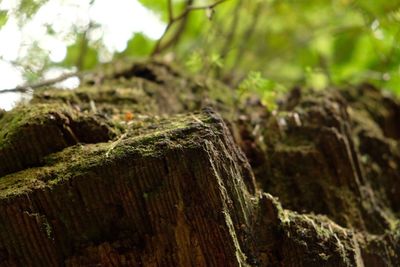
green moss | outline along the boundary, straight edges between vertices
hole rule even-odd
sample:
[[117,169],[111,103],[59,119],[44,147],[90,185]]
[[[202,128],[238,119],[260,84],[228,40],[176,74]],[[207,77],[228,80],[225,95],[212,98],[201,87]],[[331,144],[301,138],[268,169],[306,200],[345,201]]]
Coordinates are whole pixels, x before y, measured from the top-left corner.
[[137,135],[131,129],[121,138],[113,142],[82,145],[77,145],[67,148],[60,152],[55,153],[48,156],[43,160],[46,166],[28,169],[15,173],[4,176],[0,180],[0,199],[28,192],[34,188],[47,187],[57,184],[62,181],[78,175],[96,166],[102,165],[106,162],[129,157],[130,158],[135,155],[142,156],[156,156],[168,149],[184,146],[189,147],[199,145],[193,142],[193,135],[198,135],[199,128],[199,124],[204,126],[202,120],[208,119],[203,115],[196,115],[197,119],[194,122],[193,115],[187,116],[179,116],[163,121],[155,127],[148,127],[147,131]]
[[326,254],[322,252],[323,253],[320,253],[318,254],[321,260],[322,259],[324,261],[328,261],[331,256],[330,255],[326,255]]
[[75,90],[64,90],[56,89],[38,90],[34,95],[32,103],[62,103],[71,104],[79,106],[81,110],[91,111],[93,103],[99,111],[105,109],[113,112],[112,113],[124,112],[125,110],[137,113],[145,113],[151,111],[153,114],[156,109],[155,105],[151,104],[155,101],[146,94],[144,87],[148,87],[155,86],[137,79],[133,79],[128,81],[117,81],[113,80],[112,83],[106,81],[98,86],[82,86]]
[[33,187],[37,188],[44,187],[46,183],[39,178],[48,176],[48,168],[34,168],[32,169],[27,169],[18,173],[5,176],[0,179],[0,199],[23,193],[28,191]]
[[25,125],[34,124],[40,124],[49,119],[51,119],[50,114],[53,112],[70,112],[70,110],[67,106],[63,105],[47,104],[38,104],[36,105],[21,105],[6,113],[0,120],[0,147],[1,147],[8,143],[12,139],[13,135],[17,134],[19,129]]
[[47,220],[48,219],[46,219],[43,224],[44,228],[46,232],[47,237],[50,239],[52,238],[53,231],[51,226]]
[[158,124],[157,128],[148,128],[144,127],[140,130],[140,134],[134,131],[132,132],[128,130],[126,139],[118,140],[116,145],[110,145],[109,154],[117,157],[128,153],[132,153],[144,155],[156,155],[160,153],[160,149],[168,147],[169,148],[174,148],[183,146],[190,147],[193,140],[191,134],[195,133],[197,129],[196,127],[191,128],[189,117],[180,117],[178,116],[172,120],[172,122],[167,124],[163,123]]
[[6,111],[0,108],[0,120],[7,112]]
[[307,255],[304,257],[311,259],[318,257],[326,261],[330,260],[334,261],[338,260],[348,266],[352,266],[351,262],[353,261],[352,255],[353,247],[351,238],[348,234],[348,230],[337,225],[326,216],[307,214],[298,214],[295,212],[287,211],[288,219],[289,223],[283,224],[283,230],[291,242],[304,245],[307,249]]

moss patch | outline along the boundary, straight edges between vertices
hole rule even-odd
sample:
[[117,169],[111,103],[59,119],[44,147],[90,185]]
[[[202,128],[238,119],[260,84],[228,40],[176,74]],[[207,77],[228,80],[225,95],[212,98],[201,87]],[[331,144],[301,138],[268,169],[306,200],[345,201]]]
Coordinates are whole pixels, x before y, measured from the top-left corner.
[[48,120],[55,119],[53,114],[55,111],[63,113],[70,113],[71,109],[68,106],[60,104],[39,104],[37,105],[21,105],[6,113],[0,120],[0,148],[9,142],[22,126],[26,125],[35,124],[41,124]]
[[60,152],[54,153],[44,158],[44,166],[25,170],[5,176],[0,179],[0,198],[6,198],[12,195],[18,195],[33,189],[53,185],[66,180],[88,170],[93,167],[110,163],[117,159],[126,158],[131,158],[137,156],[157,156],[163,153],[168,149],[174,149],[198,146],[204,137],[209,134],[215,134],[215,130],[206,122],[210,120],[205,114],[197,114],[195,115],[179,115],[174,118],[166,119],[157,119],[159,123],[150,122],[139,131],[133,127],[118,139],[112,142],[81,145],[77,145],[66,148]]

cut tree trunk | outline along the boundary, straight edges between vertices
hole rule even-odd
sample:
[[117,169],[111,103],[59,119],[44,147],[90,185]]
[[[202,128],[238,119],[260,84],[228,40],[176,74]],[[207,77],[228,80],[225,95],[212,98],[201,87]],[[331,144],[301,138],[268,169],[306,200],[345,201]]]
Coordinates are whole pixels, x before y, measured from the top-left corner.
[[260,102],[253,99],[246,101],[237,98],[234,91],[216,82],[186,75],[175,68],[161,62],[140,63],[90,81],[73,91],[49,89],[37,90],[30,102],[0,115],[0,266],[359,266],[400,266],[400,228],[399,224],[400,178],[399,170],[400,105],[397,100],[368,85],[340,90],[317,92],[295,89],[281,102],[278,112],[270,113]]

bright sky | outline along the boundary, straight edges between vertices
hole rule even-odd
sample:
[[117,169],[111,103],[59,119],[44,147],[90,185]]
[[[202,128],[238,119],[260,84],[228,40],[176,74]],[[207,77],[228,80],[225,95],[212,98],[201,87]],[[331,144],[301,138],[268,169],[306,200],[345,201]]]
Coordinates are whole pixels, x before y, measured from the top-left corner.
[[[91,32],[88,38],[92,41],[102,40],[107,49],[99,52],[100,60],[104,62],[111,60],[112,53],[116,51],[120,52],[126,48],[127,42],[135,32],[141,32],[153,39],[159,38],[163,33],[165,26],[155,14],[145,8],[136,0],[95,0],[91,6],[88,0],[50,0],[40,8],[38,12],[21,29],[16,18],[13,14],[16,10],[21,0],[0,0],[0,10],[8,10],[9,17],[7,22],[0,30],[0,89],[13,88],[24,83],[20,68],[14,66],[10,63],[20,58],[24,58],[32,48],[35,43],[42,49],[48,51],[50,59],[54,62],[60,62],[65,58],[68,46],[74,42],[70,34],[76,28],[83,30],[87,28],[90,21],[97,23],[102,27]],[[11,109],[15,102],[20,99],[20,94],[8,93],[0,95],[0,107],[7,110]],[[67,70],[54,69],[44,74],[45,78],[54,78]],[[46,25],[51,25],[56,35],[48,35]],[[66,86],[77,86],[77,80],[70,80]],[[34,65],[39,69],[41,65],[40,61]]]

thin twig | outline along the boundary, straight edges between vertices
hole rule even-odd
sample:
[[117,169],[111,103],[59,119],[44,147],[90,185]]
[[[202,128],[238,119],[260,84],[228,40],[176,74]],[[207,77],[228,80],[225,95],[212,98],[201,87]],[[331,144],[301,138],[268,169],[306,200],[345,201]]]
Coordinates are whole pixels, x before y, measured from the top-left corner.
[[122,140],[126,137],[128,133],[127,132],[123,134],[116,140],[117,141],[112,142],[110,146],[105,155],[106,155],[106,158],[108,158],[112,150],[119,144],[120,144]]
[[89,43],[88,36],[89,32],[93,29],[94,25],[95,24],[91,21],[83,33],[82,33],[80,41],[80,46],[79,57],[78,55],[76,66],[79,71],[83,69],[84,68],[85,58],[87,54],[89,47]]
[[56,83],[61,82],[69,78],[74,77],[80,77],[84,74],[82,73],[75,72],[73,73],[66,73],[61,75],[61,76],[51,79],[41,81],[31,84],[24,85],[18,86],[14,88],[8,89],[2,89],[0,90],[0,94],[2,93],[17,92],[24,93],[30,90],[36,89],[41,87],[48,86],[52,85]]
[[[174,41],[175,40],[179,38],[179,36],[183,31],[185,27],[186,21],[187,16],[181,24],[181,26],[177,31],[175,35],[166,43],[162,45],[162,42],[169,31],[169,30],[175,22],[177,22],[173,15],[173,11],[172,0],[167,0],[168,2],[168,23],[162,35],[158,40],[155,46],[151,55],[152,56],[153,56],[164,50],[171,45]],[[194,0],[187,0],[186,2],[185,11],[189,5],[190,6],[193,1]]]
[[174,17],[173,12],[172,0],[168,0],[168,18],[170,23],[171,21]]
[[216,7],[218,5],[223,3],[224,2],[229,1],[227,0],[220,0],[212,4],[204,6],[188,6],[184,11],[182,14],[175,18],[174,17],[174,21],[177,21],[188,15],[191,11],[200,10],[208,9],[212,9]]
[[220,54],[222,57],[222,58],[226,57],[227,54],[230,49],[232,42],[238,27],[237,28],[239,21],[240,11],[242,8],[243,1],[241,0],[239,0],[239,2],[236,6],[234,12],[232,21],[230,26],[230,30],[226,38],[224,38],[225,40],[222,50]]
[[252,36],[258,24],[261,13],[262,12],[264,3],[262,2],[258,2],[256,6],[256,8],[253,14],[253,18],[251,23],[245,32],[241,42],[238,49],[235,60],[234,61],[232,70],[236,68],[239,64],[242,58],[245,53],[246,46],[248,42]]
[[[185,16],[180,22],[180,24],[178,28],[176,30],[174,34],[170,39],[166,41],[161,45],[161,42],[158,48],[158,51],[163,51],[174,44],[178,42],[180,38],[186,27],[188,20],[189,16]],[[195,0],[187,0],[186,2],[186,6],[190,6],[193,2]]]
[[[81,46],[80,48],[79,57],[78,55],[76,66],[79,71],[84,67],[85,59],[85,57],[88,51],[89,45],[88,35],[91,30],[93,29],[94,25],[94,24],[91,20],[88,25],[81,35],[82,38],[80,40],[81,44],[79,45]],[[89,4],[91,6],[92,6],[95,0],[91,0]]]
[[169,31],[173,24],[183,19],[185,19],[186,20],[190,12],[192,11],[208,9],[212,9],[216,7],[218,5],[223,3],[224,2],[229,1],[227,0],[220,0],[212,4],[204,6],[192,6],[190,3],[193,1],[188,1],[189,5],[187,5],[182,13],[176,17],[173,16],[172,7],[172,1],[168,0],[168,13],[169,17],[168,19],[168,23],[162,35],[158,40],[152,53],[151,52],[151,56],[154,56],[162,51],[168,47],[178,39],[181,33],[182,33],[186,23],[182,23],[182,27],[178,30],[177,34],[170,39],[164,46],[160,46],[163,40]]

